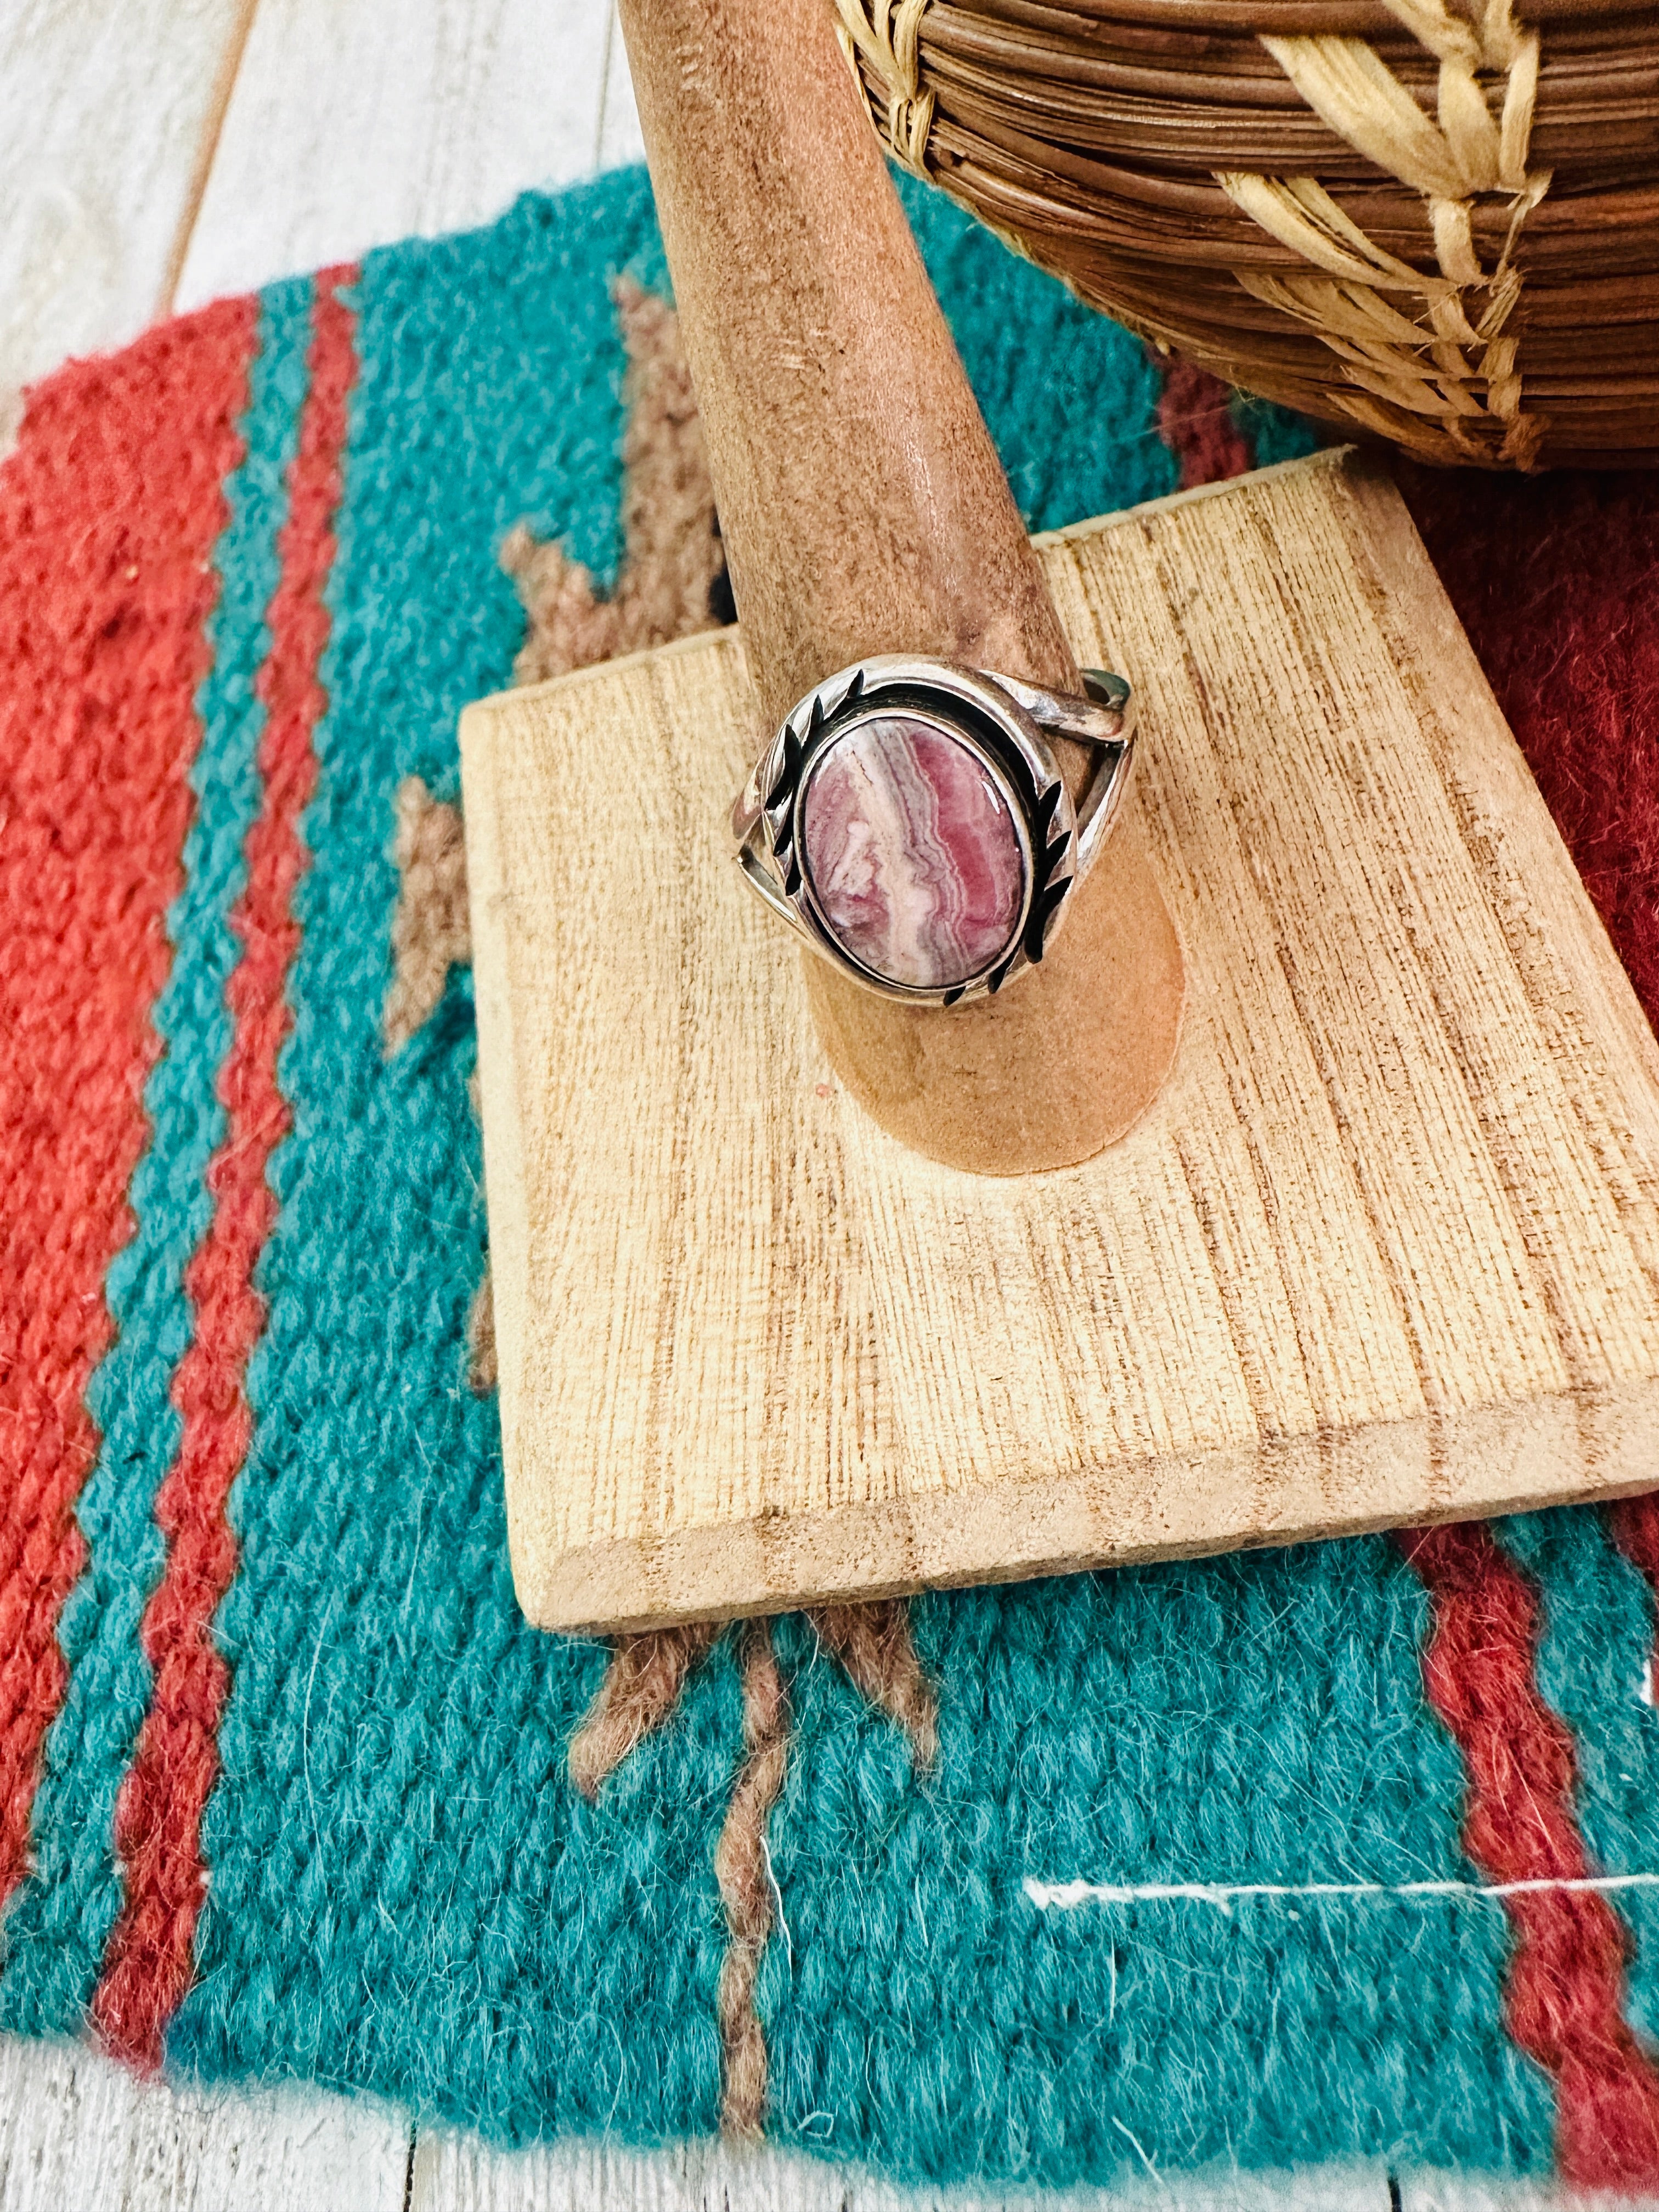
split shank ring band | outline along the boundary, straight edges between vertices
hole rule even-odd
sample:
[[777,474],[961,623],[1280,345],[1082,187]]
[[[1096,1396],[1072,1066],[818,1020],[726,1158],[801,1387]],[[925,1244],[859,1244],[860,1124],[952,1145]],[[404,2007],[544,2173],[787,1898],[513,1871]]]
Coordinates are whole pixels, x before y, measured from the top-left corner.
[[[796,705],[765,750],[732,809],[738,863],[766,903],[816,951],[867,989],[915,1004],[945,1006],[995,992],[1012,975],[1041,960],[1069,905],[1068,895],[1099,853],[1126,785],[1133,751],[1129,685],[1108,672],[1084,671],[1086,698],[1054,695],[1006,675],[923,658],[870,658],[824,680]],[[1056,736],[1094,749],[1090,777],[1075,808],[1051,748]]]

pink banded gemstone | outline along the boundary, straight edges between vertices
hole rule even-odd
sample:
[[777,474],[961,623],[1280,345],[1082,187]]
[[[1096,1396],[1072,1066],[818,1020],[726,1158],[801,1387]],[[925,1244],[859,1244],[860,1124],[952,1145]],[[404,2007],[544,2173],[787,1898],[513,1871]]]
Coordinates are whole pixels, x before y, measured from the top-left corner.
[[817,908],[838,941],[860,964],[887,981],[924,989],[950,989],[986,971],[1009,945],[1020,918],[1024,871],[1018,834],[1007,803],[975,755],[951,734],[915,716],[897,713],[871,717],[830,740],[810,768],[801,813],[801,861]]

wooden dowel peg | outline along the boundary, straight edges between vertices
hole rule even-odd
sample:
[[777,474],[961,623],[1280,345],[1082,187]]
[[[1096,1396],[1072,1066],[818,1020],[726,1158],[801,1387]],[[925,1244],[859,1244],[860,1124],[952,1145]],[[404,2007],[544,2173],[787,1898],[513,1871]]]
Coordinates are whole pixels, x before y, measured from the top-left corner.
[[[806,690],[836,670],[876,653],[920,653],[988,668],[1066,692],[1081,689],[1075,662],[837,40],[828,0],[623,0],[622,21],[688,359],[696,386],[746,656],[766,720],[774,726]],[[945,1011],[882,999],[808,954],[808,996],[823,1046],[847,1087],[887,1130],[931,1158],[987,1174],[1018,1174],[1085,1160],[1134,1123],[1159,1090],[1175,1053],[1183,991],[1182,952],[1138,828],[1133,798],[1045,959],[998,995]],[[1088,757],[1063,739],[1054,748],[1075,793]]]

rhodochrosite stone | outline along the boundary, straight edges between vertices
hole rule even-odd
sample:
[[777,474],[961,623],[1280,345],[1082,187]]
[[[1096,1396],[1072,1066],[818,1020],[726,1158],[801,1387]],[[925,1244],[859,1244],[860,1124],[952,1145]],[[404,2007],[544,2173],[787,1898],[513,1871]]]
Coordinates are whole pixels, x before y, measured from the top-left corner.
[[896,714],[870,718],[830,741],[811,768],[802,804],[801,849],[805,874],[820,912],[843,947],[867,969],[888,981],[926,989],[948,989],[981,975],[1008,945],[1018,924],[1024,893],[1024,869],[1018,836],[1007,804],[977,757],[953,736],[915,717]]

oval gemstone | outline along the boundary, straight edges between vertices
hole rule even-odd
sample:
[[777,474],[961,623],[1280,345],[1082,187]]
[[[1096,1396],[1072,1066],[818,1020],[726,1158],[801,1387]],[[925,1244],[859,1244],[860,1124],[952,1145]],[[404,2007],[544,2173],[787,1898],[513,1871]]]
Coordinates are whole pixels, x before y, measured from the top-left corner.
[[1019,920],[1024,885],[1019,841],[1008,805],[975,753],[945,730],[910,714],[872,715],[830,740],[811,765],[801,805],[800,859],[818,910],[842,945],[861,965],[885,981],[918,988],[947,990],[984,973],[1010,944]]

